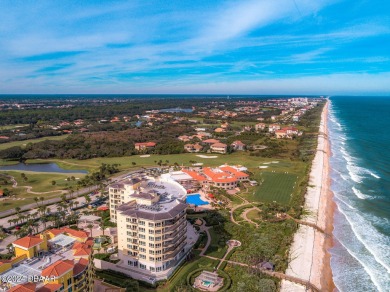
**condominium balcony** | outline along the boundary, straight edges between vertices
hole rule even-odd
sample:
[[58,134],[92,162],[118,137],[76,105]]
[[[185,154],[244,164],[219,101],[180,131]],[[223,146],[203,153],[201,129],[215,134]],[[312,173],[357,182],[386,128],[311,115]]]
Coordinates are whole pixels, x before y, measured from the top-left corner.
[[165,255],[167,255],[171,253],[184,244],[185,246],[186,242],[186,237],[182,237],[184,238],[179,242],[173,243],[168,244],[167,246],[173,245],[172,247],[168,248],[163,251]]
[[169,225],[171,226],[165,228],[163,232],[166,233],[170,231],[172,231],[176,229],[182,222],[183,224],[183,221],[187,221],[185,219],[185,217],[181,217],[179,220],[175,221],[175,222],[173,225]]

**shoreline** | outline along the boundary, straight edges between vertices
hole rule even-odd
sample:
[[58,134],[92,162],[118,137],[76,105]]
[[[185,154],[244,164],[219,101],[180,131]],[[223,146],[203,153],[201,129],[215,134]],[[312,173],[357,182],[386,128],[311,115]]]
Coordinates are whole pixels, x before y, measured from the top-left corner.
[[[313,160],[309,180],[309,186],[305,195],[305,208],[310,214],[300,219],[315,224],[320,228],[325,231],[325,234],[310,227],[305,225],[300,225],[294,236],[293,242],[290,248],[290,262],[285,274],[309,281],[322,291],[333,291],[335,288],[330,262],[331,257],[329,250],[333,245],[333,241],[332,236],[326,236],[326,234],[331,235],[333,230],[333,219],[334,211],[336,206],[333,200],[333,194],[330,189],[330,173],[329,160],[331,153],[329,144],[327,123],[328,115],[329,99],[325,105],[321,114],[321,119],[318,138],[317,151]],[[287,292],[306,291],[305,287],[283,280],[281,284],[281,291]]]

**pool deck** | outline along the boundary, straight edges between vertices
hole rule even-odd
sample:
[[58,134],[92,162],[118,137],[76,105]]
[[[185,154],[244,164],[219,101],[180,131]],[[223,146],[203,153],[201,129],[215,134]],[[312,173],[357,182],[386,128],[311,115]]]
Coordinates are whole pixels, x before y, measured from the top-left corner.
[[200,195],[200,199],[203,201],[207,202],[209,204],[199,205],[198,204],[197,209],[198,211],[205,210],[211,210],[215,209],[211,206],[211,204],[213,201],[208,198],[204,192],[200,191],[196,193],[187,194],[187,196],[196,195]]

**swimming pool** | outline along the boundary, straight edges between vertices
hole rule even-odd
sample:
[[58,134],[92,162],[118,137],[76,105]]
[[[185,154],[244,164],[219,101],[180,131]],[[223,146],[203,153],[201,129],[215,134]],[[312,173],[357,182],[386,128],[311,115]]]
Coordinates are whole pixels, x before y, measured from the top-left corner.
[[204,201],[200,198],[200,194],[193,194],[191,195],[187,195],[186,201],[188,204],[192,204],[197,206],[206,205],[210,203],[206,201]]

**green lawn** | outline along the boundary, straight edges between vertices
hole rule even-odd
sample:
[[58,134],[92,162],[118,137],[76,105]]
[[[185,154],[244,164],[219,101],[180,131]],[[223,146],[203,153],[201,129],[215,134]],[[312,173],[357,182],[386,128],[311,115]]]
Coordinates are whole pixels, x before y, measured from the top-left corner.
[[270,172],[262,172],[256,175],[256,179],[259,183],[259,185],[255,191],[250,195],[251,199],[258,201],[267,202],[271,202],[275,201],[279,203],[284,205],[289,203],[291,198],[291,194],[295,193],[298,189],[296,184],[298,177],[296,174],[275,172]]
[[27,124],[15,124],[13,125],[8,125],[0,126],[0,131],[3,130],[8,130],[24,127],[29,125]]
[[180,284],[185,284],[186,282],[187,275],[194,270],[205,267],[209,268],[213,268],[217,266],[218,265],[218,261],[203,257],[199,257],[198,252],[199,251],[194,251],[195,255],[194,259],[189,262],[185,262],[173,275],[169,280],[166,286],[161,288],[158,288],[157,291],[163,292],[174,291],[175,286],[179,285]]
[[[211,157],[217,156],[217,158],[202,158],[197,156],[197,154],[188,153],[182,154],[160,155],[150,155],[150,157],[142,157],[139,155],[120,157],[105,157],[82,160],[69,159],[29,160],[26,163],[47,162],[57,162],[62,167],[68,169],[79,169],[98,168],[102,163],[111,164],[121,164],[121,169],[126,169],[143,166],[157,166],[156,162],[160,160],[164,163],[168,160],[168,164],[172,165],[176,162],[180,165],[184,165],[188,166],[192,164],[190,161],[195,161],[198,163],[204,163],[205,166],[219,166],[226,163],[233,164],[243,165],[249,168],[256,168],[263,163],[275,160],[273,159],[251,156],[247,153],[240,152],[227,155],[215,154],[205,154]],[[281,164],[291,166],[291,162],[287,161],[281,161]],[[137,164],[135,166],[131,165],[133,161]],[[275,164],[271,167],[280,167]],[[198,154],[201,155],[206,155],[204,154]]]
[[0,144],[0,150],[16,146],[24,146],[28,144],[29,143],[36,143],[48,140],[62,140],[69,136],[70,135],[62,135],[60,136],[55,136],[39,138],[35,139],[31,139],[20,141],[16,141],[4,143]]
[[251,220],[256,222],[257,221],[261,220],[261,212],[259,210],[255,209],[250,211],[246,214],[247,216],[247,218]]
[[[18,183],[18,187],[21,186],[32,186],[32,191],[37,192],[46,192],[56,190],[62,190],[69,186],[76,186],[77,180],[73,181],[71,180],[69,181],[65,180],[69,177],[73,176],[77,178],[81,179],[86,175],[77,173],[77,174],[66,173],[68,174],[50,173],[24,172],[28,180],[24,181],[21,176],[22,172],[16,171],[4,171],[3,173],[10,175],[14,177]],[[56,181],[56,185],[52,185],[52,181]]]
[[[75,186],[77,181],[78,180],[72,181],[73,180],[67,181],[66,178],[73,176],[76,178],[80,178],[84,177],[84,174],[69,174],[47,173],[42,173],[24,172],[29,181],[24,181],[21,176],[22,172],[12,171],[5,171],[2,173],[10,175],[14,177],[18,183],[18,187],[13,189],[11,185],[3,186],[2,187],[10,189],[16,196],[16,198],[10,198],[4,201],[0,202],[0,211],[8,210],[9,209],[24,205],[29,204],[34,202],[33,198],[38,197],[51,198],[60,196],[60,190],[64,190],[69,186]],[[49,192],[51,193],[34,194],[27,192],[27,189],[21,186],[30,186],[32,187],[31,191],[36,192]],[[53,180],[57,182],[53,187],[52,182]],[[58,191],[56,192],[50,192],[50,191]]]
[[220,239],[220,234],[217,234],[214,229],[215,228],[211,228],[210,227],[209,232],[211,236],[211,243],[207,250],[205,254],[209,256],[215,257],[218,258],[223,258],[227,250],[227,246],[224,240],[223,245],[222,247],[219,243],[221,238]]

